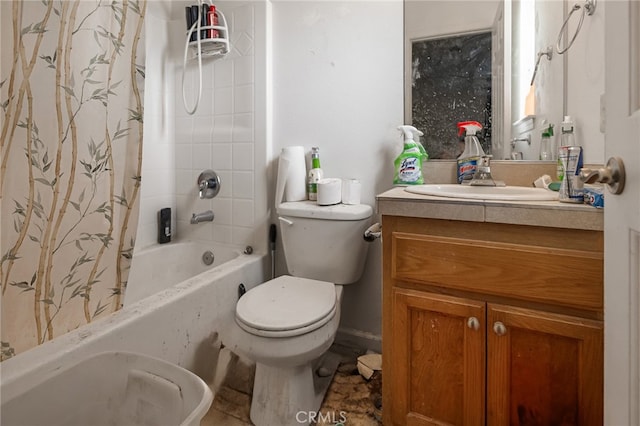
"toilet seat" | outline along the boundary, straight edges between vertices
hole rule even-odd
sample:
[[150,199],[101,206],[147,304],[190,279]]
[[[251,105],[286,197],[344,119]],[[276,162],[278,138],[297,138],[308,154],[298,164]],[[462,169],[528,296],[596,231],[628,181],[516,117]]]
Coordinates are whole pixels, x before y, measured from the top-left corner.
[[335,285],[329,282],[295,277],[285,275],[264,283],[252,289],[241,297],[236,306],[236,322],[244,330],[254,335],[266,337],[289,337],[301,335],[315,330],[330,321],[335,315],[337,307]]

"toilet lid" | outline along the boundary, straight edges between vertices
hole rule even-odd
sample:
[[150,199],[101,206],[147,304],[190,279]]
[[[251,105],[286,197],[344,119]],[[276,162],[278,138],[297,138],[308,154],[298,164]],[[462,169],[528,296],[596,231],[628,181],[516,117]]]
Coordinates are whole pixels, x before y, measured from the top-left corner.
[[264,283],[252,289],[242,296],[236,306],[236,318],[241,326],[244,324],[252,329],[270,332],[280,332],[305,328],[307,332],[317,328],[308,326],[325,324],[335,314],[336,304],[336,292],[334,283],[284,275]]

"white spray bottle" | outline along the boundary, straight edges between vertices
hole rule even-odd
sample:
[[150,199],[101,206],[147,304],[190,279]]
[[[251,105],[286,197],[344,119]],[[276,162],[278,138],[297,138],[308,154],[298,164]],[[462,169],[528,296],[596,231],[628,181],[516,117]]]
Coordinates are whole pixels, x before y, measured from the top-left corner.
[[460,135],[465,131],[465,147],[463,153],[457,158],[457,175],[458,183],[465,181],[471,180],[476,170],[481,158],[485,154],[476,135],[476,133],[482,129],[482,125],[476,121],[466,121],[457,123]]

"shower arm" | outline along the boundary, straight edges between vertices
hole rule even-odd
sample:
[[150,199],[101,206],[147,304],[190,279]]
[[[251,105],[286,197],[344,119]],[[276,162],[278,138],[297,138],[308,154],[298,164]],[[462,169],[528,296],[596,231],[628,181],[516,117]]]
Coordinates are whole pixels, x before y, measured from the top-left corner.
[[552,46],[548,46],[545,50],[542,50],[537,53],[537,58],[533,74],[531,81],[530,86],[533,86],[540,62],[542,57],[545,55],[550,62],[553,56],[553,48]]

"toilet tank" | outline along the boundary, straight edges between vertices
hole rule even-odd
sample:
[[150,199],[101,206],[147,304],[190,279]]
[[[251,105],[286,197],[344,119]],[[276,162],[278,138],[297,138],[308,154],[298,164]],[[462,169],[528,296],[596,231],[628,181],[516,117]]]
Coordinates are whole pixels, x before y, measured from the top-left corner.
[[285,202],[276,208],[280,224],[280,231],[287,267],[290,274],[294,276],[332,282],[336,284],[348,284],[358,281],[362,274],[369,244],[363,238],[363,234],[369,225],[373,209],[367,205],[349,205],[341,204],[330,206],[320,206],[314,201]]

